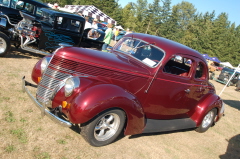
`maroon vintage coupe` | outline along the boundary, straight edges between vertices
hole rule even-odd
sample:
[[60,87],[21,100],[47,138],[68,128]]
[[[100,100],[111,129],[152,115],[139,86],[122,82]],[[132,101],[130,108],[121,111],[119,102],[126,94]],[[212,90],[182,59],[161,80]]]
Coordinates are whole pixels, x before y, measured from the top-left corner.
[[[216,93],[213,85],[209,82],[208,69],[207,63],[202,55],[196,51],[183,45],[164,38],[151,35],[136,33],[126,35],[114,46],[110,52],[103,52],[84,48],[72,47],[63,47],[56,50],[52,56],[46,56],[35,65],[32,72],[32,79],[37,85],[29,83],[23,77],[23,89],[33,101],[37,107],[41,109],[42,113],[63,126],[70,127],[74,124],[79,124],[81,128],[81,133],[85,140],[94,146],[104,146],[114,141],[123,130],[125,135],[130,135],[144,133],[169,131],[192,128],[196,128],[196,132],[204,132],[218,121],[224,115],[224,103]],[[37,88],[36,97],[28,90],[27,86],[32,86]]]

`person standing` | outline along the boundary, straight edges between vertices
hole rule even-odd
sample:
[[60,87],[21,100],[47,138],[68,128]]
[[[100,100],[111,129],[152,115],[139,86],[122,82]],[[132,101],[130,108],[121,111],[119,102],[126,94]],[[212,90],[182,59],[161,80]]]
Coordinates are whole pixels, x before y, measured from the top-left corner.
[[91,28],[92,28],[92,26],[90,22],[89,21],[89,17],[87,15],[85,18],[86,22],[85,23],[84,29]]
[[104,43],[102,47],[102,51],[103,51],[107,52],[107,48],[109,45],[110,44],[113,32],[112,29],[112,25],[113,24],[109,23],[108,22],[107,27],[108,28],[105,32],[105,36],[103,41]]
[[114,38],[115,42],[117,41],[117,37],[119,34],[120,30],[117,26],[116,29],[116,30],[114,34],[115,40]]
[[96,19],[94,19],[92,25],[93,30],[94,29],[98,29],[98,25],[97,24],[98,20]]

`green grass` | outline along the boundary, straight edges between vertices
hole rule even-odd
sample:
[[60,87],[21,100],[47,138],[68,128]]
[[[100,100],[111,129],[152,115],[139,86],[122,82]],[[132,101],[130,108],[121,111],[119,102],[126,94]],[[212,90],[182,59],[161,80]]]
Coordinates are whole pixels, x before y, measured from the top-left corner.
[[48,154],[50,153],[45,152],[41,152],[43,153],[40,153],[34,156],[36,159],[49,159],[52,157]]
[[6,121],[9,122],[15,122],[16,120],[14,117],[13,113],[11,111],[7,111],[5,114],[6,117],[5,118]]
[[0,97],[0,103],[1,103],[5,101],[5,102],[10,100],[10,97]]
[[57,143],[62,144],[67,144],[67,142],[65,140],[61,139],[57,140]]
[[19,120],[23,123],[27,122],[27,120],[23,118],[22,118]]
[[10,153],[16,150],[15,146],[13,145],[7,145],[9,146],[5,147],[5,152]]
[[18,129],[10,130],[10,133],[18,138],[21,143],[27,143],[28,139],[27,140],[27,136],[24,130],[20,128]]

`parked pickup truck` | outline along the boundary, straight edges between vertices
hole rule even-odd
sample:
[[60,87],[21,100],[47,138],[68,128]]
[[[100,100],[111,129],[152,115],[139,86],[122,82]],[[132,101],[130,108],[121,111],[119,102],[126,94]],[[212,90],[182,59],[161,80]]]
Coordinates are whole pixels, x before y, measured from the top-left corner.
[[[32,79],[35,84],[26,81],[25,77],[22,79],[23,89],[42,113],[60,125],[67,127],[74,125],[80,125],[82,137],[93,146],[103,146],[112,143],[119,135],[123,131],[125,135],[170,131],[193,128],[198,132],[205,132],[218,121],[224,115],[224,104],[221,98],[217,95],[214,87],[209,81],[209,75],[207,63],[202,55],[196,51],[188,47],[164,38],[146,34],[136,33],[131,33],[126,35],[114,46],[110,52],[105,52],[76,47],[63,47],[58,49],[51,55],[45,57],[36,63],[32,71]],[[29,91],[28,86],[37,87],[36,95]]]

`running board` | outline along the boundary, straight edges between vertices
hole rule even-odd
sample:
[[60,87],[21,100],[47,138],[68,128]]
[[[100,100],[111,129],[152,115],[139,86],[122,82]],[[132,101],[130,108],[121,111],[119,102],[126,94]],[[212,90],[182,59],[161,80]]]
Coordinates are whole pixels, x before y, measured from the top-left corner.
[[196,123],[191,119],[189,118],[185,118],[183,119],[166,120],[162,120],[148,119],[146,121],[146,125],[143,131],[143,133],[149,133],[158,132],[171,131],[185,129],[194,128],[196,127]]
[[45,55],[52,55],[49,53],[45,52],[35,49],[28,47],[22,47],[20,48],[26,51],[29,51],[35,53]]

